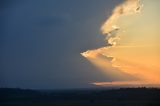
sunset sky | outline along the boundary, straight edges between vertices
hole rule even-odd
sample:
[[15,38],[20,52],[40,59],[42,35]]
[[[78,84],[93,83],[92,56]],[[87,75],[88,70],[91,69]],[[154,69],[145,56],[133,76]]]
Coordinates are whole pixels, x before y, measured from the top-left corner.
[[[111,76],[118,78],[116,77],[123,77],[116,73],[120,72],[130,75],[134,77],[131,81],[130,79],[122,81],[116,80],[118,81],[107,82],[109,81],[103,82],[97,82],[93,84],[100,85],[108,85],[112,84],[117,85],[133,85],[156,84],[160,84],[160,65],[159,67],[160,59],[160,45],[157,39],[159,39],[160,32],[158,29],[160,24],[159,17],[160,15],[158,11],[159,9],[160,1],[156,0],[139,0],[141,1],[135,0],[126,0],[121,4],[116,6],[112,14],[102,26],[102,33],[106,34],[107,38],[106,39],[107,44],[112,44],[104,47],[93,50],[90,50],[84,53],[81,54],[102,70],[107,73],[109,72],[115,74]],[[115,31],[114,29],[115,25],[117,29]],[[113,70],[117,70],[117,72],[111,71]],[[110,61],[109,58],[113,58]]]
[[135,86],[140,84],[160,84],[160,44],[158,40],[160,39],[160,11],[160,0],[102,0],[26,0],[2,0],[0,3],[0,11],[1,15],[0,20],[1,24],[0,37],[0,47],[1,51],[0,56],[0,87],[17,87],[24,88],[47,89],[57,89],[80,88],[90,88],[99,86],[117,85],[115,86],[124,85],[131,85]]

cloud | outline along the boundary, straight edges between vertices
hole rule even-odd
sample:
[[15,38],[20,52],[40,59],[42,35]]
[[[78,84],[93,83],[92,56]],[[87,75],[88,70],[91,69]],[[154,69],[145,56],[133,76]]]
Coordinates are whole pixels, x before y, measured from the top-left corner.
[[[117,73],[116,75],[114,70],[118,70],[117,71],[116,73],[121,72],[132,76],[135,77],[134,81],[123,81],[103,82],[95,82],[92,84],[99,85],[127,85],[132,84],[130,85],[147,84],[156,84],[160,83],[159,72],[156,72],[157,68],[153,68],[145,65],[148,64],[142,60],[135,60],[133,56],[135,56],[135,54],[138,54],[137,58],[140,58],[141,52],[150,46],[136,45],[131,45],[127,43],[127,45],[117,45],[117,44],[121,39],[121,35],[126,33],[120,28],[125,26],[123,24],[119,26],[119,23],[122,23],[121,17],[127,17],[126,20],[130,16],[134,16],[136,14],[141,14],[142,5],[141,4],[139,0],[125,0],[124,2],[116,6],[113,11],[111,15],[104,23],[101,28],[102,33],[106,36],[106,46],[93,50],[88,50],[85,52],[81,53],[81,55],[88,59],[88,60],[96,66],[101,70],[112,73],[113,74],[109,74],[114,78],[116,77],[118,78],[123,77],[118,74]],[[130,30],[132,28],[128,27],[127,28],[126,30]],[[140,50],[136,52],[135,49],[136,49]],[[144,58],[146,58],[145,55]]]

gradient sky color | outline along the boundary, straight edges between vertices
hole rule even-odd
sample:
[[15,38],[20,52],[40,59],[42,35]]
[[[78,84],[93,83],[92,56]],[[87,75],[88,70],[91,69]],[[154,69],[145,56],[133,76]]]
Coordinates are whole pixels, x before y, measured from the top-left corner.
[[79,54],[89,48],[97,48],[105,45],[105,41],[102,39],[104,38],[99,30],[100,26],[111,13],[111,11],[115,5],[116,5],[123,0],[0,0],[0,23],[1,21],[0,35],[0,87],[10,87],[31,88],[58,89],[73,88],[77,88],[94,87],[89,83],[96,81],[101,81],[112,80],[102,73]]
[[[117,70],[117,72],[116,73],[120,72],[128,74],[126,76],[130,75],[134,77],[131,81],[130,79],[123,81],[119,81],[121,80],[116,81],[108,82],[110,81],[102,82],[96,82],[93,84],[100,85],[111,85],[109,84],[116,85],[139,85],[139,84],[143,85],[147,85],[154,86],[151,84],[156,84],[156,86],[160,84],[160,66],[159,68],[160,58],[160,45],[157,39],[159,38],[160,32],[158,29],[160,24],[160,20],[159,19],[160,13],[158,12],[160,3],[160,1],[156,0],[140,0],[140,8],[141,11],[136,14],[137,13],[130,13],[130,9],[132,10],[139,8],[139,6],[136,4],[138,0],[131,0],[133,1],[128,0],[121,5],[119,5],[115,8],[113,13],[111,16],[105,23],[102,27],[102,31],[105,33],[109,31],[110,31],[110,26],[118,26],[118,31],[114,31],[110,38],[109,34],[108,33],[109,38],[107,42],[113,41],[111,42],[112,46],[108,46],[93,50],[87,51],[89,52],[84,53],[84,56],[90,60],[93,64],[101,69],[107,73],[109,68],[110,73],[114,73],[113,78],[121,77],[123,77],[118,74],[115,74],[115,73],[116,72],[112,70]],[[117,10],[120,9],[121,11]]]
[[[80,53],[90,49],[90,50],[105,47],[106,45],[105,37],[102,33],[100,29],[103,24],[109,17],[112,13],[112,11],[118,4],[123,2],[123,0],[50,0],[0,0],[0,11],[1,15],[0,20],[1,24],[0,37],[0,87],[17,87],[24,88],[47,89],[56,89],[79,88],[95,87],[95,84],[104,85],[109,82],[112,82],[121,84],[121,81],[126,81],[125,84],[129,81],[135,81],[130,83],[150,83],[154,82],[159,83],[160,69],[159,65],[160,55],[160,42],[159,44],[160,33],[159,29],[160,25],[160,12],[159,14],[160,6],[160,0],[141,0],[143,7],[140,14],[120,17],[117,23],[122,29],[117,33],[121,35],[116,47],[105,50],[106,54],[97,56],[101,59],[89,61],[86,58],[82,57]],[[117,58],[113,65],[111,62],[112,58]]]

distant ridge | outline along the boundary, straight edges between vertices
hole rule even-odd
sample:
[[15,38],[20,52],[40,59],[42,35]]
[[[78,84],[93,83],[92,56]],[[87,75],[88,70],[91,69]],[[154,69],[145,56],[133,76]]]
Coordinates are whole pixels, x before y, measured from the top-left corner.
[[29,89],[9,88],[0,88],[0,106],[28,106],[28,105],[32,106],[43,105],[52,106],[56,105],[61,106],[78,106],[87,105],[102,106],[151,106],[160,106],[160,89],[158,88],[147,88],[144,87],[140,88],[130,88],[110,89],[92,89],[64,90],[48,90],[50,91],[44,90],[33,90]]

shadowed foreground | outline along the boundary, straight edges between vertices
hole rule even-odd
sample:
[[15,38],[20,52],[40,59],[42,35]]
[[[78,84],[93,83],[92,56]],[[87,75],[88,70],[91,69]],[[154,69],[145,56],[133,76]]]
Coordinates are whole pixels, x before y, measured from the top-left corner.
[[160,106],[160,89],[152,88],[128,88],[109,90],[91,90],[87,89],[79,90],[29,90],[10,88],[0,88],[0,106],[81,106],[85,105],[94,106]]

